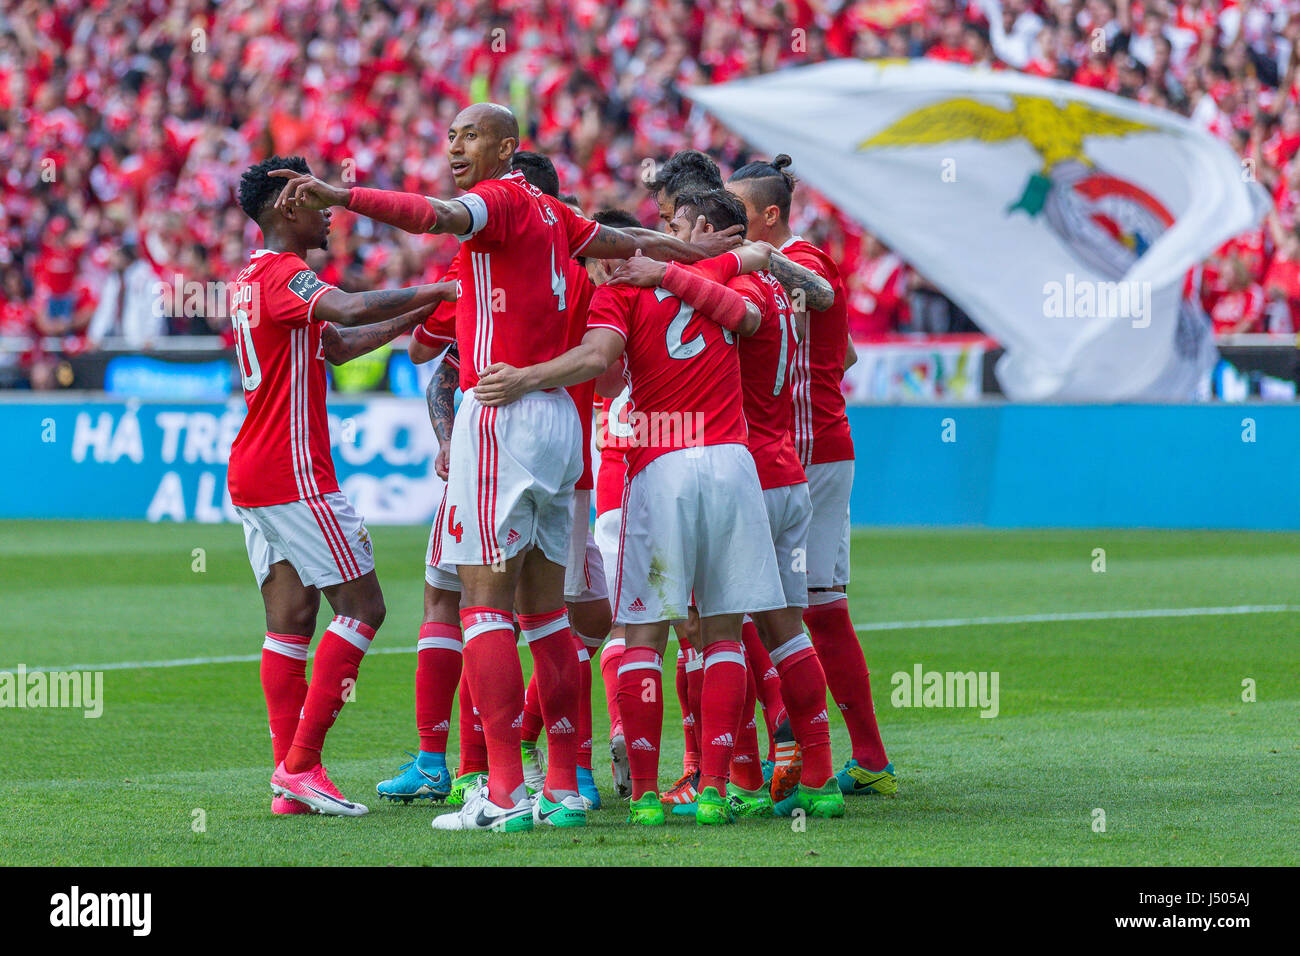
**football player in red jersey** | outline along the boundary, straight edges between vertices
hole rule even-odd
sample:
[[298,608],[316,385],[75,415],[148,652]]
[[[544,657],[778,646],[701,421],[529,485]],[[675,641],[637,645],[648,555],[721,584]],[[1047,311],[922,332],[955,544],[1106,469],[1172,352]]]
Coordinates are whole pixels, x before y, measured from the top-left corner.
[[630,821],[642,825],[663,825],[664,813],[657,790],[658,755],[663,715],[661,672],[670,621],[683,618],[692,597],[699,610],[704,669],[701,714],[701,766],[696,818],[699,825],[733,822],[726,781],[746,693],[746,672],[740,637],[741,616],[749,609],[770,610],[785,604],[754,462],[747,448],[735,334],[753,335],[761,319],[757,309],[723,284],[742,270],[765,267],[771,249],[755,245],[693,266],[663,265],[642,257],[633,258],[593,298],[583,343],[554,360],[522,369],[501,362],[490,368],[475,390],[479,401],[491,407],[508,404],[536,388],[570,384],[596,377],[625,353],[633,433],[628,451],[616,590],[616,621],[625,625],[626,645],[620,669],[619,707],[627,738],[633,790]]
[[[462,240],[458,261],[461,290],[457,303],[457,343],[461,354],[460,385],[466,397],[458,409],[451,445],[442,558],[456,566],[463,588],[463,664],[485,734],[489,767],[486,787],[472,787],[460,812],[434,818],[434,829],[527,831],[537,822],[560,826],[585,826],[586,811],[577,788],[577,663],[563,599],[575,484],[582,472],[581,425],[571,398],[560,390],[536,389],[508,408],[486,407],[470,393],[486,369],[499,362],[528,366],[560,355],[567,346],[569,292],[563,266],[572,255],[627,256],[641,246],[657,257],[697,261],[739,242],[733,233],[694,246],[659,234],[642,238],[586,220],[529,184],[510,165],[520,137],[515,116],[501,105],[479,102],[459,112],[449,131],[449,160],[454,181],[467,193],[449,200],[382,190],[334,187],[311,176],[290,174],[277,205],[321,208],[338,205],[413,233],[450,233]],[[545,784],[535,803],[527,794],[515,720],[523,707],[524,689],[514,630],[515,611],[534,658],[551,753]]]
[[[261,228],[266,246],[256,251],[231,287],[231,314],[240,373],[248,411],[230,451],[228,482],[231,499],[243,522],[249,558],[264,599],[267,624],[261,672],[273,743],[273,809],[280,814],[313,810],[332,815],[362,816],[367,807],[344,799],[320,763],[323,740],[355,683],[360,663],[385,615],[383,596],[375,574],[371,542],[361,518],[338,488],[330,452],[324,361],[339,364],[386,343],[421,322],[437,302],[454,297],[454,286],[437,284],[404,289],[348,294],[321,281],[305,262],[306,251],[326,246],[330,217],[317,210],[274,206],[282,184],[267,171],[284,167],[307,175],[305,160],[275,156],[246,170],[239,185],[239,205]],[[318,647],[310,686],[305,679],[306,660],[322,592],[336,614]]]
[[791,157],[779,154],[772,162],[753,162],[734,172],[727,185],[746,206],[749,240],[771,243],[791,260],[816,273],[821,281],[814,285],[795,278],[786,287],[790,290],[801,335],[792,366],[794,442],[808,478],[813,514],[808,537],[807,574],[810,605],[803,616],[824,669],[829,688],[847,723],[853,754],[837,777],[845,794],[896,794],[896,773],[886,754],[876,721],[866,660],[849,615],[846,592],[850,566],[850,529],[848,513],[854,466],[854,450],[840,385],[848,351],[847,294],[835,263],[823,252],[791,231],[788,218],[796,179],[787,171]]
[[[797,345],[791,303],[783,286],[769,270],[759,270],[732,278],[727,284],[758,309],[762,317],[757,332],[739,341],[744,413],[748,428],[748,445],[757,469],[785,600],[784,608],[754,612],[747,625],[759,640],[745,642],[751,682],[733,759],[730,792],[733,809],[744,815],[771,816],[775,800],[777,814],[789,816],[796,807],[814,816],[841,816],[844,811],[843,797],[832,773],[825,675],[801,621],[807,603],[806,548],[812,509],[806,478],[791,436],[790,363]],[[777,705],[787,709],[790,727],[803,755],[788,779],[775,779],[769,796],[760,768],[754,719],[755,678],[770,668],[777,672]],[[748,221],[738,197],[721,189],[703,193],[679,192],[671,228],[680,238],[701,216],[712,230]],[[774,255],[776,268],[789,276],[793,268]]]

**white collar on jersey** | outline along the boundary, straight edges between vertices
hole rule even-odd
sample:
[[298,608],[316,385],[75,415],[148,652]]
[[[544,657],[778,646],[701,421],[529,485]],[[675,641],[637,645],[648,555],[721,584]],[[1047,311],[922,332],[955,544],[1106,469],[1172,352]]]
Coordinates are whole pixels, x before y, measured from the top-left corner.
[[797,235],[793,235],[779,247],[778,251],[782,251],[794,242],[804,241],[802,236]]
[[250,256],[250,260],[257,259],[265,255],[275,255],[276,253],[268,249],[263,248],[254,251]]

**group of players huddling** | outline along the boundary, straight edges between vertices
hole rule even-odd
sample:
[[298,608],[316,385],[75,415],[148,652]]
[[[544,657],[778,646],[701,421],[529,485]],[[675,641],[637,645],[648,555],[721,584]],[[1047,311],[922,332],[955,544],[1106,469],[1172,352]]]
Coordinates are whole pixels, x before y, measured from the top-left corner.
[[[267,613],[261,677],[273,740],[272,811],[357,816],[368,810],[340,794],[320,761],[324,739],[355,685],[359,665],[386,614],[368,533],[334,477],[326,413],[324,361],[340,364],[409,332],[415,362],[440,361],[427,392],[446,490],[431,531],[415,681],[419,754],[376,788],[382,798],[446,800],[460,809],[434,817],[434,829],[519,831],[539,825],[582,826],[602,802],[592,774],[591,658],[598,659],[609,708],[611,771],[633,825],[663,826],[666,812],[693,814],[700,825],[732,823],[737,816],[843,815],[845,794],[894,794],[898,786],[876,724],[866,662],[848,612],[849,500],[855,458],[839,383],[851,356],[843,287],[834,262],[788,227],[794,184],[787,156],[747,164],[724,182],[713,160],[694,150],[675,154],[647,185],[658,201],[664,232],[644,229],[624,210],[606,210],[589,219],[563,198],[550,160],[520,150],[517,121],[505,107],[482,102],[460,112],[449,131],[449,168],[462,195],[448,200],[392,191],[334,187],[312,176],[302,158],[273,157],[245,171],[238,199],[265,239],[232,287],[232,319],[248,414],[231,449],[228,480]],[[346,293],[321,281],[304,262],[308,250],[325,246],[334,205],[415,234],[450,233],[462,244],[443,281],[404,289]],[[676,681],[686,745],[683,778],[661,795],[658,780],[664,709],[661,672],[671,625],[679,641]],[[832,770],[827,689],[847,721],[853,754],[838,774]],[[310,684],[306,664],[322,592],[335,613],[317,648]],[[453,697],[459,697],[460,763],[454,776],[445,760]],[[525,687],[517,646],[521,633],[534,660],[532,681]],[[761,700],[767,732],[766,759],[760,756],[755,711]],[[590,447],[594,426],[601,458],[594,483]]]

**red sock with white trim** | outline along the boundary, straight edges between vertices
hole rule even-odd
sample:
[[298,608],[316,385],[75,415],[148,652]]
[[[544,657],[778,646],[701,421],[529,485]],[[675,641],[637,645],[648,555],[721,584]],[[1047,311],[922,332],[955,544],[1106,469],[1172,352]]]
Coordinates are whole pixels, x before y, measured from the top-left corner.
[[452,703],[462,672],[462,644],[459,626],[436,622],[424,622],[421,627],[417,647],[416,689],[416,716],[421,752],[446,754]]
[[800,747],[802,763],[801,782],[813,788],[823,786],[833,773],[826,696],[826,677],[820,660],[809,638],[801,632],[773,650],[770,655],[780,673],[782,696],[787,708],[793,734]]
[[721,795],[726,795],[726,784],[737,732],[746,695],[746,671],[742,647],[740,641],[718,641],[704,647],[702,656],[703,668],[700,714],[701,761],[699,791],[713,785]]
[[678,697],[684,741],[683,769],[688,773],[698,768],[700,752],[696,723],[691,704],[688,662],[692,660],[695,652],[689,647],[679,648],[676,661],[675,684]]
[[474,704],[466,673],[462,668],[458,690],[459,718],[459,737],[460,755],[457,776],[473,773],[486,773],[488,769],[486,743],[480,716]]
[[566,607],[562,606],[555,611],[535,615],[518,615],[521,631],[534,660],[534,673],[537,679],[539,701],[547,734],[547,768],[544,792],[549,799],[557,800],[568,793],[577,791],[577,755],[580,741],[578,705],[580,684],[577,659]]
[[770,657],[760,638],[756,625],[747,617],[742,627],[742,637],[747,659],[756,679],[758,697],[763,709],[767,739],[767,760],[775,760],[775,730],[787,716],[780,690],[781,683],[779,674],[772,664]]
[[651,648],[631,647],[624,650],[618,671],[619,685],[617,699],[623,723],[629,761],[633,801],[648,792],[658,792],[658,764],[663,724],[662,661],[660,655]]
[[812,592],[809,601],[820,601],[805,609],[804,619],[821,662],[830,692],[843,716],[850,734],[853,758],[868,770],[881,770],[889,763],[877,724],[865,656],[849,615],[846,595],[838,592]]
[[745,696],[730,766],[730,781],[738,787],[748,790],[756,790],[763,786],[762,768],[758,748],[756,716],[757,686],[753,669],[746,658],[746,683]]
[[305,772],[321,762],[321,752],[326,735],[334,723],[355,686],[360,664],[374,637],[375,629],[353,618],[335,616],[328,627],[316,652],[311,678],[292,745],[284,760],[286,771],[290,773]]
[[625,638],[611,638],[605,642],[600,655],[600,667],[605,690],[608,714],[611,731],[621,723],[621,717],[618,705],[618,696],[619,684],[618,671],[625,648]]
[[535,671],[531,676],[525,692],[524,706],[519,719],[520,736],[522,742],[535,744],[539,739],[543,726],[543,718],[537,686],[537,676]]
[[582,635],[575,631],[571,631],[578,665],[578,736],[577,767],[588,771],[592,771],[592,673],[590,652]]
[[523,706],[524,686],[512,615],[503,610],[481,607],[462,607],[460,611],[464,644],[464,665],[473,699],[483,728],[488,760],[488,798],[499,807],[513,807],[525,794],[519,733],[514,723]]
[[266,703],[272,744],[274,766],[278,767],[292,746],[302,707],[308,691],[308,684],[305,677],[308,652],[311,636],[266,632],[260,666],[260,677]]

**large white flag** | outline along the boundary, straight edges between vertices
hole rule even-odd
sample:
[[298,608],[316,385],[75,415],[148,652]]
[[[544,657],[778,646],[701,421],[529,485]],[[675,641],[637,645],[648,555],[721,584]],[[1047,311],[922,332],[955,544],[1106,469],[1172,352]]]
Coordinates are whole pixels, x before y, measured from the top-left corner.
[[1121,400],[1190,399],[1216,357],[1208,319],[1181,295],[1186,271],[1227,239],[1260,222],[1268,199],[1230,149],[1180,117],[1091,89],[1011,72],[978,70],[941,63],[841,60],[688,91],[689,96],[760,150],[793,156],[792,170],[883,240],[939,287],[1007,350],[996,369],[1004,391],[1014,400]]

